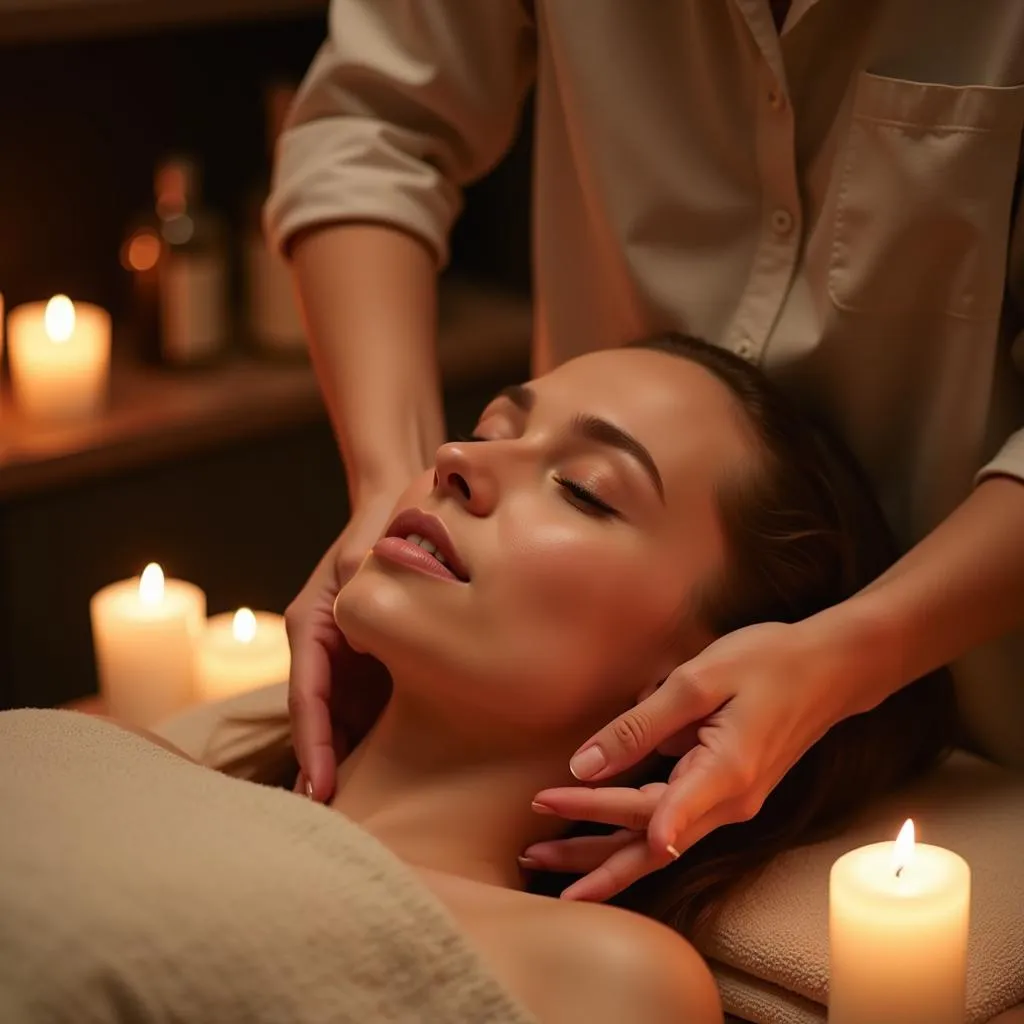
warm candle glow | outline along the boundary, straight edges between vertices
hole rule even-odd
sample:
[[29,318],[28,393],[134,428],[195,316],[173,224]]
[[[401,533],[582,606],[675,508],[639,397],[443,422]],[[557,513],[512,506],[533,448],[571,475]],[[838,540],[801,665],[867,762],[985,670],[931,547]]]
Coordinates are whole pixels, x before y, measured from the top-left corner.
[[161,246],[159,238],[151,231],[138,231],[128,242],[123,258],[123,262],[128,270],[139,272],[145,272],[156,266],[160,256]]
[[970,910],[970,868],[959,855],[935,845],[915,842],[913,820],[906,820],[896,841],[879,842],[853,849],[839,857],[832,866],[829,883],[829,1024],[874,1024],[881,1021],[902,1024],[965,1024],[967,951]]
[[76,316],[73,302],[65,295],[57,295],[50,299],[45,308],[44,319],[45,330],[50,340],[59,343],[67,342],[74,332]]
[[112,717],[130,726],[148,728],[187,706],[196,696],[195,645],[206,624],[206,598],[201,589],[183,579],[166,578],[159,564],[150,563],[139,577],[118,581],[101,588],[90,600],[90,615],[101,694]]
[[159,564],[151,563],[146,566],[139,580],[139,596],[142,603],[148,606],[159,605],[163,599],[164,593],[164,574]]
[[893,849],[893,866],[896,876],[900,877],[905,868],[912,862],[915,850],[915,829],[912,819],[907,819],[899,833]]
[[251,643],[257,633],[257,620],[251,609],[243,607],[235,613],[232,625],[232,632],[235,640],[244,644]]
[[22,411],[33,420],[72,421],[96,416],[106,402],[110,369],[111,319],[106,311],[89,302],[73,302],[66,294],[57,294],[48,301],[25,303],[11,312],[8,322],[8,357],[13,394]]

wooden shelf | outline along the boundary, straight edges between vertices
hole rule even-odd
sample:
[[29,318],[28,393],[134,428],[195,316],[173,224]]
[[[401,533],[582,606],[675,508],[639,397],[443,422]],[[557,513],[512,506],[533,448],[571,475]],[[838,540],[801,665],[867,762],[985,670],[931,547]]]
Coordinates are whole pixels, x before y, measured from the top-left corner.
[[111,35],[182,27],[205,23],[303,16],[327,11],[327,0],[0,0],[0,44],[59,40],[65,38]]
[[[313,370],[306,362],[298,365],[242,357],[214,369],[184,373],[127,364],[113,369],[110,406],[100,417],[82,423],[44,426],[20,417],[7,393],[0,408],[0,501],[67,486],[91,477],[119,472],[314,421],[325,416]],[[518,296],[453,282],[442,290],[438,347],[445,382],[449,385],[522,367],[528,359],[531,317],[529,302]]]

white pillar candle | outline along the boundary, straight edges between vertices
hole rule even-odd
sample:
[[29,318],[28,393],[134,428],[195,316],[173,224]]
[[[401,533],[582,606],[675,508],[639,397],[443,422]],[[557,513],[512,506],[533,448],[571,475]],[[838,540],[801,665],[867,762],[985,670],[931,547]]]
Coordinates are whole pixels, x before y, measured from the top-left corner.
[[151,563],[139,578],[114,583],[98,591],[91,599],[90,611],[101,694],[111,715],[132,725],[147,727],[191,703],[195,697],[195,644],[205,621],[206,599],[202,589],[183,580],[165,579],[159,565]]
[[954,853],[936,846],[914,844],[913,823],[908,820],[896,842],[883,842],[856,849],[837,859],[830,874],[829,930],[830,946],[829,1023],[839,1024],[963,1024],[966,1010],[966,968],[970,894],[970,871],[966,862]]
[[218,615],[209,619],[197,646],[197,674],[200,699],[208,700],[222,699],[264,686],[287,681],[290,668],[290,652],[283,616],[241,608],[237,612]]
[[8,322],[9,363],[15,400],[27,416],[40,419],[57,420],[79,419],[95,414],[105,403],[109,378],[111,329],[110,315],[98,306],[86,303],[73,304],[66,296],[56,296],[47,303],[29,303],[11,310]]

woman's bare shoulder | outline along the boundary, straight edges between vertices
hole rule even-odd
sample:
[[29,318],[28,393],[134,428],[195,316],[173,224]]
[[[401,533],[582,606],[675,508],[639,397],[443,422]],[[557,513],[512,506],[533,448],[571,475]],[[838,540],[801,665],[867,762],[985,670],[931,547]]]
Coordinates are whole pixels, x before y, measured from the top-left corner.
[[533,955],[548,964],[548,978],[558,979],[558,991],[551,994],[565,1001],[566,1019],[585,1019],[595,1024],[628,1020],[643,1024],[676,1024],[683,1019],[691,1024],[720,1024],[723,1018],[717,989],[709,969],[692,945],[672,929],[648,918],[608,905],[545,899],[535,904],[529,914],[520,919],[520,926],[530,933]]

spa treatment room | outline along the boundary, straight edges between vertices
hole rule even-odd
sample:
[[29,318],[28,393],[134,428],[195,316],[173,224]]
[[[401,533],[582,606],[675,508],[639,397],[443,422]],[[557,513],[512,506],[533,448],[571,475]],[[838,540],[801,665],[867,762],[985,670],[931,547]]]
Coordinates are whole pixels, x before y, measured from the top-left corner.
[[0,1024],[1024,1024],[1024,3],[1007,0],[1,0],[0,5],[0,908]]

